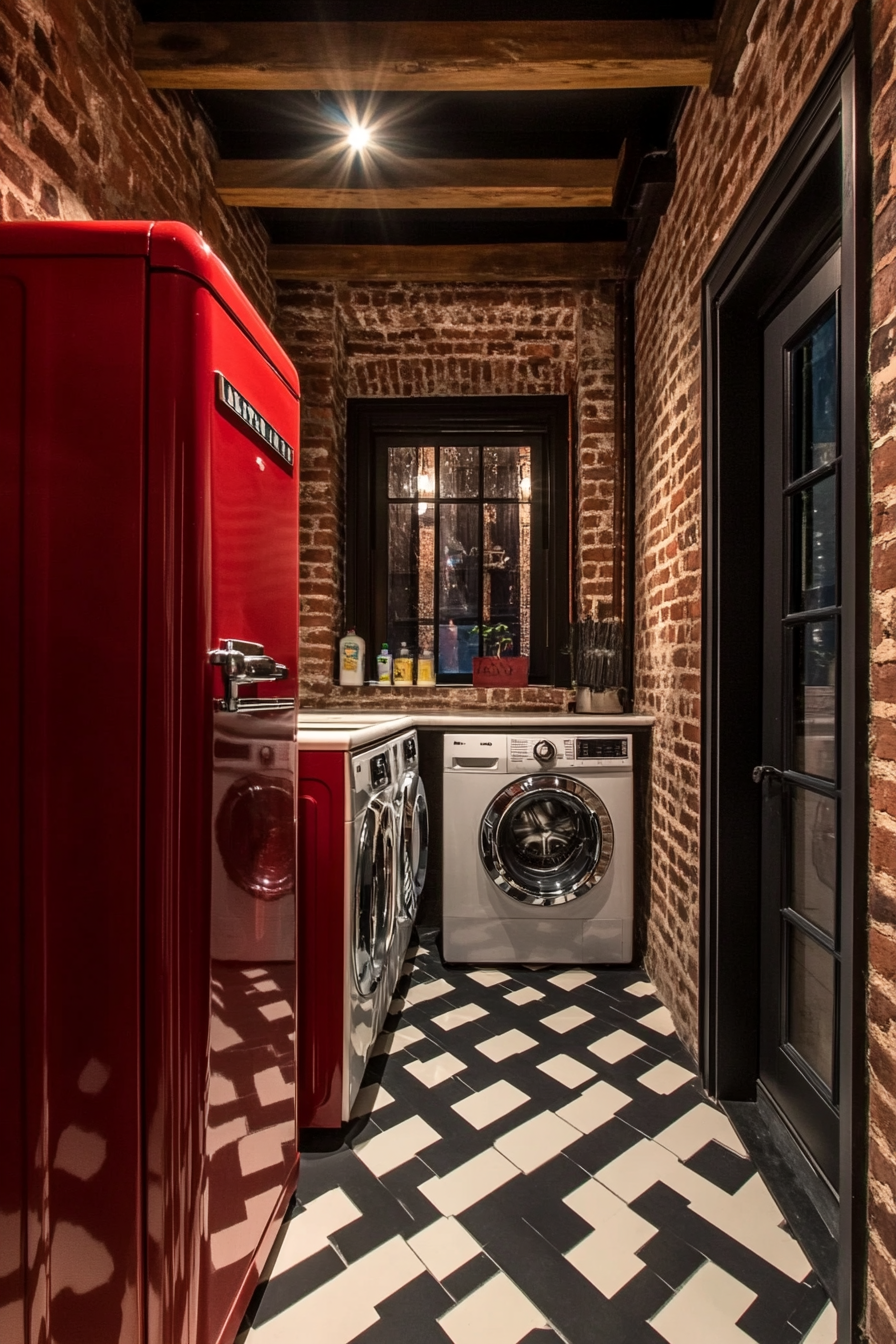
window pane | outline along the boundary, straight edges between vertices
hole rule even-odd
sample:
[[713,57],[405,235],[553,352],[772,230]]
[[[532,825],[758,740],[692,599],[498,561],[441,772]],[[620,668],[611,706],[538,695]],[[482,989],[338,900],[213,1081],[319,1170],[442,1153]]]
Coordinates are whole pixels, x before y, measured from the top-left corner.
[[792,786],[791,809],[791,889],[789,895],[789,905],[829,935],[834,936],[835,926],[837,875],[837,801],[796,786]]
[[440,538],[440,581],[439,606],[441,619],[450,618],[457,622],[467,619],[471,625],[478,623],[479,607],[479,530],[480,510],[478,504],[441,504],[439,508]]
[[793,691],[793,736],[792,753],[793,769],[834,781],[836,764],[836,627],[833,619],[812,622],[792,628],[794,680]]
[[[492,640],[502,642],[501,653],[529,655],[530,644],[531,577],[530,570],[530,505],[513,503],[484,504],[483,601],[483,622],[485,632],[491,627],[493,631]],[[486,647],[485,652],[498,652],[497,647]],[[489,643],[489,637],[485,633],[485,644]]]
[[416,633],[418,590],[418,557],[417,506],[413,504],[394,504],[389,504],[389,556],[387,630],[386,636],[393,654],[397,652],[403,640],[416,645]]
[[435,495],[435,463],[436,451],[434,447],[421,446],[417,450],[417,465],[416,492],[419,500],[432,500]]
[[531,497],[531,449],[527,446],[497,447],[483,447],[483,497],[528,501]]
[[835,992],[835,965],[833,956],[800,929],[790,925],[788,945],[788,1041],[831,1090],[833,1085],[833,1061]]
[[802,343],[793,350],[791,357],[793,412],[793,479],[832,462],[837,455],[837,349],[836,312],[832,308]]
[[793,519],[794,598],[796,610],[806,610],[833,605],[836,601],[836,509],[835,476],[830,476],[800,492],[792,499]]
[[388,498],[393,499],[432,499],[434,495],[434,474],[435,452],[434,447],[414,446],[401,446],[388,448]]
[[[417,506],[418,542],[418,588],[417,609],[420,622],[433,622],[435,614],[435,505],[421,502]],[[432,650],[431,634],[428,648]]]
[[388,496],[392,499],[413,498],[416,493],[417,459],[417,447],[389,447],[388,452]]
[[442,499],[476,498],[479,493],[479,447],[445,447],[440,449],[439,458],[439,491]]

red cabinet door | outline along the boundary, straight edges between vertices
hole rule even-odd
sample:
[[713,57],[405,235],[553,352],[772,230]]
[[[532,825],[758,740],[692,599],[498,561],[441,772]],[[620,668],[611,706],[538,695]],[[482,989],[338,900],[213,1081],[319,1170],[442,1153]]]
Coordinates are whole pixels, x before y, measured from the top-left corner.
[[[150,305],[147,621],[147,1080],[149,1109],[160,1121],[148,1130],[150,1341],[186,1338],[199,1344],[233,1337],[296,1173],[296,1052],[295,709],[263,710],[265,700],[293,702],[296,694],[298,605],[297,479],[298,395],[211,289],[187,274],[152,272]],[[222,669],[208,654],[234,640],[245,655],[270,658],[286,672],[277,680],[231,685],[230,709]]]

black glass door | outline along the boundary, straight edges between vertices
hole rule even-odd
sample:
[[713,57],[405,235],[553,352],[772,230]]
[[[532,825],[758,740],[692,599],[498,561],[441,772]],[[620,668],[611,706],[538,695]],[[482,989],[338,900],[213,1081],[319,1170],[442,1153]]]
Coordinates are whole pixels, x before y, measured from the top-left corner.
[[765,606],[763,712],[763,761],[753,776],[762,790],[762,899],[760,1083],[832,1187],[837,1188],[839,1153],[839,1015],[841,938],[838,868],[840,816],[839,683],[841,609],[840,554],[839,303],[840,259],[837,251],[766,329],[765,494]]

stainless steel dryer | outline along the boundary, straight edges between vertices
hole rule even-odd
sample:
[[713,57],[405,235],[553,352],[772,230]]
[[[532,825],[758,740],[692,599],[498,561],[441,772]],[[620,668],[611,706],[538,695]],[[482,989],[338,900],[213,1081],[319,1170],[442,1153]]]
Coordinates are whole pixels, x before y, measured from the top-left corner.
[[632,955],[633,891],[633,787],[631,734],[551,732],[538,734],[446,733],[444,743],[443,947],[445,960],[463,962],[629,962]]

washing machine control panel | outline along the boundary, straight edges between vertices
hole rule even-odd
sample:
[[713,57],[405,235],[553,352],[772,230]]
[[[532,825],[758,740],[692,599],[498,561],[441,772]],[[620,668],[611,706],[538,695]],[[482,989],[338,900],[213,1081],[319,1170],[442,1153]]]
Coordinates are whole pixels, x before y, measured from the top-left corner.
[[535,767],[542,770],[571,771],[602,771],[608,769],[631,769],[632,739],[630,735],[607,734],[570,735],[553,733],[540,736],[517,736],[510,733],[507,737],[507,768],[512,771]]
[[581,760],[626,759],[629,755],[629,739],[625,737],[587,737],[576,739],[576,759]]
[[575,733],[547,731],[543,730],[539,733],[524,734],[502,733],[477,734],[446,733],[444,737],[444,768],[449,773],[504,774],[523,774],[531,772],[581,773],[632,772],[633,738],[631,734],[609,733]]

